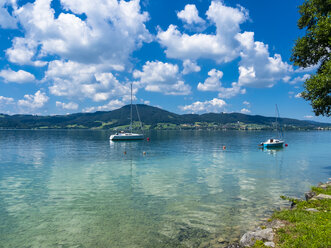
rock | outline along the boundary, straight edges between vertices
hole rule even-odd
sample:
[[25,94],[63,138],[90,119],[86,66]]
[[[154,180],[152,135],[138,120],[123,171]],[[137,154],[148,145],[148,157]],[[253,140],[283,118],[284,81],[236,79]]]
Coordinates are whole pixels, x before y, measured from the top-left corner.
[[225,241],[221,236],[217,241],[220,243],[224,243]]
[[226,248],[242,248],[242,246],[240,244],[236,243],[234,244],[230,244],[225,247]]
[[307,210],[305,211],[314,212],[319,212],[317,209],[313,208],[308,208],[304,210]]
[[277,219],[275,220],[270,221],[272,222],[267,222],[266,225],[267,229],[268,228],[278,229],[285,226],[285,223],[282,221]]
[[329,183],[325,183],[327,184],[321,184],[319,187],[323,189],[327,189],[328,186],[330,186]]
[[265,242],[264,245],[269,247],[273,247],[274,248],[275,247],[275,243],[273,242]]
[[307,201],[314,197],[316,194],[315,192],[307,192],[306,191],[305,196],[306,201]]
[[322,200],[327,199],[331,199],[331,195],[321,194],[318,195],[313,197],[312,199]]
[[268,228],[261,230],[257,230],[254,232],[248,232],[244,234],[240,240],[240,244],[243,246],[252,246],[257,240],[268,241],[272,241],[274,236],[274,234],[272,228]]

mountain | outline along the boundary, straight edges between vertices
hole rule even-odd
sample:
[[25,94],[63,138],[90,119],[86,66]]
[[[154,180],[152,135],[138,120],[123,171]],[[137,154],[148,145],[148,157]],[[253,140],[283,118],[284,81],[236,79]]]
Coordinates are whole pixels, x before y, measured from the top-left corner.
[[[184,115],[175,114],[159,108],[146,105],[138,104],[139,114],[145,128],[156,129],[202,129],[206,128],[211,129],[268,129],[273,128],[275,117],[268,117],[257,115],[249,115],[238,113],[208,113],[199,115],[197,114],[182,114]],[[80,113],[65,115],[46,116],[26,115],[12,115],[0,114],[0,129],[26,129],[59,128],[81,128],[104,129],[111,129],[115,128],[126,129],[130,122],[130,105],[126,105],[121,108],[111,111],[100,111],[93,113]],[[280,118],[278,123],[287,129],[293,129],[302,128],[306,129],[327,128],[331,129],[331,124],[297,120],[288,118]],[[138,117],[135,105],[133,105],[133,113],[134,127],[138,127]]]

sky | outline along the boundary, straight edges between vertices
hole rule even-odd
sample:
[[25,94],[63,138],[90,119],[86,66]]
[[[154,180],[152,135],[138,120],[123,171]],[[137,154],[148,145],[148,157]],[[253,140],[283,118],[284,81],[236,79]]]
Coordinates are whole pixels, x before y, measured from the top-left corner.
[[309,104],[300,95],[303,89],[303,82],[316,71],[316,67],[303,69],[294,66],[290,61],[291,51],[297,38],[304,35],[304,31],[297,29],[298,7],[304,0],[282,0],[276,1],[254,0],[198,0],[194,1],[146,0],[119,1],[115,0],[96,0],[92,1],[80,0],[0,0],[0,113],[11,114],[28,114],[49,115],[113,110],[130,103],[130,85],[133,84],[134,103],[153,105],[175,113],[238,112],[254,115],[274,116],[276,103],[282,117],[325,122],[331,122],[327,117],[315,117]]

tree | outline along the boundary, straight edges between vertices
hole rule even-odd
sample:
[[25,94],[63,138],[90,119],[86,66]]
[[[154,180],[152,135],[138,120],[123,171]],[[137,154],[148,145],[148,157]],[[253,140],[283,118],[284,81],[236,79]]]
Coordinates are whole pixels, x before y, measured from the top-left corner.
[[306,29],[305,36],[298,38],[292,51],[291,61],[293,61],[295,65],[305,68],[316,65],[318,66],[317,73],[305,81],[304,86],[304,90],[302,93],[302,97],[306,100],[310,101],[316,116],[320,115],[331,116],[331,63],[330,59],[331,47],[331,0],[306,0],[299,8],[299,12],[301,16],[298,22],[299,29]]

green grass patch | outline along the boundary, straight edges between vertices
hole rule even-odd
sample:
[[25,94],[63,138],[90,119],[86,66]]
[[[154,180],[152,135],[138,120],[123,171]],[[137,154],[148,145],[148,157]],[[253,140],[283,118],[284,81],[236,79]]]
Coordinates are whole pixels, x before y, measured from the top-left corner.
[[92,129],[103,129],[105,126],[110,125],[116,122],[116,121],[105,122],[101,121],[94,121],[97,122],[101,123],[101,125],[97,127],[93,127]]
[[[277,247],[291,247],[314,248],[327,248],[331,247],[331,199],[326,199],[324,200],[314,200],[304,201],[295,200],[296,204],[296,208],[292,210],[283,210],[275,212],[272,218],[286,221],[290,223],[284,227],[277,230],[276,235],[276,239]],[[314,187],[311,189],[319,194],[331,194],[331,186],[325,189]],[[313,208],[319,211],[317,212],[307,211],[308,208]]]

